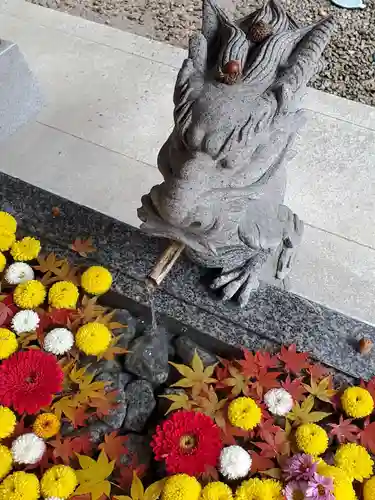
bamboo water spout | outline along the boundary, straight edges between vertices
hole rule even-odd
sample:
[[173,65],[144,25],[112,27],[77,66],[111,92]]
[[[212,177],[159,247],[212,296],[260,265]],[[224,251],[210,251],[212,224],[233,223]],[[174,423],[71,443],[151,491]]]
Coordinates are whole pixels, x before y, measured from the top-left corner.
[[160,285],[164,279],[170,271],[177,260],[186,246],[182,243],[173,241],[165,250],[161,255],[157,261],[155,265],[148,276],[146,280],[148,285],[154,288]]

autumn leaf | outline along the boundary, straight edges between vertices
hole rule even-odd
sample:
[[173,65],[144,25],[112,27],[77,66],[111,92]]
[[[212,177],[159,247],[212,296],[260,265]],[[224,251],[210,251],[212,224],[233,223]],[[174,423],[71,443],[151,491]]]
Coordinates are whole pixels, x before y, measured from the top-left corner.
[[125,354],[129,352],[126,348],[118,347],[116,345],[120,339],[120,336],[116,337],[113,337],[111,341],[107,350],[99,355],[97,357],[98,360],[103,359],[110,360],[114,360],[116,356]]
[[219,481],[219,474],[216,468],[210,465],[205,464],[205,471],[201,474],[200,478],[203,483],[204,484],[215,481]]
[[362,380],[361,381],[361,387],[367,389],[370,393],[374,401],[375,401],[375,377],[374,377],[367,383]]
[[75,453],[90,454],[94,446],[90,438],[89,434],[83,434],[79,436],[72,438],[71,445]]
[[78,459],[81,470],[75,470],[79,486],[75,491],[75,495],[90,493],[92,500],[98,500],[103,494],[110,498],[111,484],[107,479],[112,473],[115,465],[115,461],[109,461],[106,453],[102,450],[97,461],[88,456],[76,454]]
[[283,429],[275,424],[274,418],[270,418],[270,419],[261,421],[256,430],[257,432],[257,436],[263,440],[265,440],[267,435],[271,434],[275,434]]
[[263,351],[259,351],[255,353],[255,359],[258,366],[265,369],[276,368],[280,365],[278,357],[276,355],[272,355],[267,351],[261,352]]
[[256,359],[253,353],[247,349],[243,349],[244,360],[238,360],[238,363],[241,367],[243,375],[247,377],[256,377],[259,371],[259,367],[257,363],[256,364]]
[[109,414],[111,410],[115,409],[118,405],[116,399],[118,395],[118,390],[107,392],[105,394],[105,398],[89,398],[89,403],[90,407],[95,408],[95,412],[96,416],[100,419]]
[[231,366],[231,362],[228,360],[219,357],[219,359],[220,363],[216,366],[215,370],[214,375],[217,380],[216,387],[217,389],[221,388],[225,388],[226,386],[223,382],[223,380],[227,379],[230,375],[229,370],[229,366]]
[[74,417],[75,411],[79,403],[69,396],[65,396],[52,404],[52,409],[56,416],[61,420],[62,416],[65,415],[69,420],[74,421]]
[[261,455],[254,451],[251,451],[252,464],[251,465],[251,472],[254,474],[258,472],[262,472],[271,469],[275,467],[275,465],[274,461]]
[[120,465],[120,459],[122,455],[126,454],[126,448],[125,444],[128,440],[128,436],[119,436],[117,430],[111,433],[104,436],[104,442],[99,445],[99,450],[103,450],[110,459],[115,461],[117,465]]
[[359,432],[362,430],[356,426],[357,425],[352,424],[352,419],[348,419],[344,420],[343,416],[341,414],[340,417],[339,424],[328,424],[331,428],[330,435],[336,437],[339,443],[342,444],[348,442],[357,442]]
[[163,395],[159,396],[172,401],[172,403],[169,407],[166,413],[166,415],[172,411],[178,410],[179,409],[183,409],[188,411],[192,410],[195,404],[194,401],[191,401],[186,393],[181,393],[183,394],[177,394]]
[[216,392],[211,386],[206,394],[206,395],[197,396],[193,398],[197,405],[196,411],[200,411],[205,414],[209,416],[222,428],[225,424],[225,420],[222,411],[227,402],[226,398],[219,400]]
[[283,362],[287,371],[293,373],[297,375],[301,372],[302,369],[307,369],[310,365],[308,361],[308,353],[297,353],[295,344],[291,344],[287,349],[285,346],[282,346],[281,351],[278,356],[279,360]]
[[224,445],[234,445],[238,444],[235,438],[240,437],[246,440],[253,439],[254,435],[253,431],[249,431],[235,427],[230,424],[225,420],[225,425],[222,429],[222,440]]
[[68,309],[62,309],[64,308],[59,309],[51,308],[48,313],[50,320],[51,323],[55,325],[60,325],[65,326],[67,325],[70,318],[75,311],[76,310]]
[[10,319],[13,317],[14,313],[10,307],[5,303],[2,300],[0,303],[0,326],[3,326],[8,324]]
[[261,450],[260,456],[271,459],[280,456],[290,455],[290,443],[287,434],[282,429],[275,434],[268,433],[264,433],[263,438],[264,442],[253,442],[253,444]]
[[37,341],[38,341],[38,336],[36,332],[31,332],[29,333],[24,333],[19,335],[18,338],[19,345],[21,349],[26,349],[30,348],[39,349],[39,346],[35,345],[31,345]]
[[216,379],[212,378],[216,365],[212,365],[205,368],[204,367],[203,363],[198,354],[196,350],[191,363],[191,368],[183,364],[178,364],[170,362],[171,365],[176,368],[179,373],[183,375],[184,378],[180,379],[179,381],[172,385],[172,387],[182,387],[186,388],[191,387],[195,394],[199,394],[203,388],[206,384],[215,383]]
[[131,461],[128,465],[124,466],[124,465],[117,469],[119,476],[116,476],[116,481],[119,486],[122,490],[129,490],[133,479],[134,473],[136,473],[138,477],[142,477],[146,471],[146,466],[143,464],[139,464],[137,459],[135,456],[131,456]]
[[167,478],[155,482],[148,487],[145,492],[143,485],[141,481],[135,472],[133,475],[133,480],[131,486],[131,496],[120,496],[116,495],[114,498],[118,500],[157,500],[160,496]]
[[229,366],[229,370],[231,377],[224,379],[222,383],[228,387],[232,387],[231,393],[235,398],[242,393],[245,395],[249,395],[248,378],[243,375],[243,373],[233,366]]
[[39,271],[43,273],[47,273],[48,271],[56,275],[59,268],[62,264],[64,260],[65,259],[58,259],[54,252],[48,254],[48,255],[44,257],[44,256],[40,254],[37,258],[38,262],[39,265],[37,265],[33,266],[34,269]]
[[69,465],[71,461],[75,458],[75,450],[72,444],[72,438],[61,438],[61,436],[57,436],[54,440],[48,442],[48,444],[54,448],[53,453],[53,457],[57,459],[61,459],[64,464]]
[[255,391],[259,399],[263,398],[263,393],[270,389],[280,387],[280,383],[277,379],[278,376],[281,375],[281,372],[273,371],[268,371],[264,368],[260,368],[255,381],[250,383],[251,386]]
[[281,387],[291,394],[291,395],[295,401],[299,402],[304,399],[304,395],[306,394],[306,390],[303,384],[302,383],[303,378],[297,378],[292,381],[289,375],[288,375],[285,381],[281,383]]
[[360,439],[361,445],[368,449],[372,454],[375,454],[375,422],[369,423],[369,419],[366,419],[365,427],[363,431],[361,431],[359,435]]
[[337,391],[330,388],[332,380],[330,375],[319,382],[316,382],[311,376],[311,385],[304,384],[305,389],[312,395],[324,402],[331,403],[331,400]]
[[71,413],[71,417],[70,419],[75,429],[76,428],[86,426],[87,420],[90,416],[91,415],[87,413],[88,406],[84,405],[77,408],[72,408]]
[[318,363],[313,363],[315,364],[311,364],[307,370],[315,381],[318,381],[327,376],[331,374],[330,370],[326,367]]
[[93,241],[92,237],[85,239],[80,238],[76,238],[72,244],[70,245],[70,249],[77,253],[81,256],[83,257],[87,257],[88,255],[97,251],[95,247],[93,245]]
[[295,427],[296,426],[307,423],[313,423],[318,422],[331,415],[331,413],[316,411],[312,411],[315,401],[314,396],[310,395],[301,403],[301,406],[297,401],[294,405],[290,413],[287,414],[286,418],[294,422]]

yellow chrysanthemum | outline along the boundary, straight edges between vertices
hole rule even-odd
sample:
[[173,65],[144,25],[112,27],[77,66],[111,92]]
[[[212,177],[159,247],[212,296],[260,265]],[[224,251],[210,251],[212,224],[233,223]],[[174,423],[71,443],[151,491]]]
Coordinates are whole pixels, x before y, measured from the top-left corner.
[[228,417],[230,422],[233,426],[247,430],[251,430],[257,426],[260,423],[262,414],[259,406],[255,402],[252,398],[248,397],[239,397],[231,402],[228,408]]
[[0,500],[37,500],[40,495],[40,487],[36,474],[26,473],[22,471],[18,471],[6,477],[0,485]]
[[241,483],[241,484],[236,491],[235,500],[265,500],[264,494],[263,483],[260,479],[256,478],[252,478]]
[[46,295],[46,290],[44,286],[40,281],[35,280],[31,280],[20,284],[15,288],[14,295],[14,301],[17,306],[23,309],[34,309],[39,306],[44,302]]
[[326,463],[322,461],[318,463],[317,470],[318,474],[325,477],[329,477],[333,479],[334,493],[336,500],[358,500],[350,478],[346,474],[346,473],[337,467],[331,466],[326,464]]
[[369,391],[360,387],[348,387],[344,392],[341,397],[341,401],[343,409],[347,415],[353,418],[363,418],[371,414],[374,409],[374,401]]
[[283,490],[283,486],[281,482],[273,479],[266,479],[262,480],[261,490],[263,493],[263,499],[272,500],[282,500],[284,499]]
[[5,230],[11,233],[15,233],[17,228],[17,222],[15,218],[10,214],[6,212],[2,211],[0,211],[0,230]]
[[63,465],[55,465],[45,472],[41,480],[41,492],[44,497],[57,497],[61,499],[66,499],[73,493],[77,485],[77,479],[75,471],[71,467]]
[[81,280],[81,285],[84,290],[88,293],[92,295],[100,295],[106,293],[110,288],[112,284],[112,276],[110,272],[105,268],[101,266],[92,266],[85,271],[82,275]]
[[222,482],[216,481],[218,482],[212,482],[206,485],[203,489],[201,495],[200,500],[233,500],[232,491],[229,486]]
[[54,436],[59,432],[61,425],[60,421],[55,414],[49,413],[45,413],[37,416],[36,420],[34,422],[33,426],[33,430],[35,434],[43,439],[48,439]]
[[374,476],[371,478],[364,484],[363,495],[364,500],[375,500],[375,476]]
[[198,500],[200,496],[201,490],[201,486],[197,479],[193,477],[189,476],[185,474],[177,474],[168,478],[164,486],[162,493],[162,500]]
[[350,477],[360,482],[368,478],[372,475],[374,463],[366,449],[362,446],[353,443],[349,443],[340,446],[335,455],[334,459],[335,465],[345,472]]
[[12,454],[10,450],[6,446],[0,445],[0,480],[4,478],[10,471],[12,467]]
[[16,238],[14,233],[12,232],[7,231],[6,229],[0,228],[0,251],[5,251],[9,250],[15,241]]
[[78,288],[72,283],[68,281],[62,281],[56,283],[50,288],[48,296],[48,300],[50,305],[55,308],[75,309],[79,295]]
[[13,244],[10,252],[12,256],[15,261],[29,261],[33,260],[37,258],[39,254],[41,249],[41,245],[40,241],[35,238],[31,237],[25,237],[18,241]]
[[323,428],[316,424],[310,423],[312,424],[304,424],[299,426],[296,431],[295,436],[297,445],[299,449],[305,453],[315,456],[319,455],[325,452],[328,446],[328,436],[326,432]]
[[5,255],[1,252],[0,253],[0,272],[3,272],[6,266],[6,259]]
[[0,359],[5,359],[12,355],[18,348],[18,344],[17,339],[15,334],[9,330],[5,328],[0,328]]
[[102,353],[106,351],[109,346],[111,339],[111,333],[109,329],[103,324],[95,322],[85,324],[78,329],[75,340],[77,348],[87,355],[97,355]]
[[6,438],[12,435],[16,426],[17,421],[16,416],[13,411],[8,408],[4,406],[0,406],[0,439]]

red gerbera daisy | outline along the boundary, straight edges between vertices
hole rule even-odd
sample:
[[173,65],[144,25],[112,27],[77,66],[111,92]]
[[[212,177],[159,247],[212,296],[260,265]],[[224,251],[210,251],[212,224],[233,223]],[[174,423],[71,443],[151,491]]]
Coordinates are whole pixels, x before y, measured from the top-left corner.
[[173,414],[166,420],[162,424],[157,427],[151,444],[155,455],[155,459],[159,461],[165,461],[167,471],[171,474],[181,473],[185,473],[192,476],[200,474],[206,470],[206,466],[216,467],[222,447],[219,428],[210,417],[198,412],[188,411],[178,411]]
[[24,413],[33,414],[39,411],[42,407],[50,405],[54,394],[62,391],[62,383],[64,376],[55,356],[41,351],[33,350],[19,352],[4,360],[0,366],[0,404],[14,409],[20,414]]

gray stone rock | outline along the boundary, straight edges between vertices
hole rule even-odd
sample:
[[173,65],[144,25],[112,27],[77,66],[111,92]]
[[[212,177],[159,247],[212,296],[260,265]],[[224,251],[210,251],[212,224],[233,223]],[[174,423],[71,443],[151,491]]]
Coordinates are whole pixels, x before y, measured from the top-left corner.
[[94,378],[97,381],[104,381],[108,382],[107,389],[109,391],[113,390],[117,390],[121,391],[131,381],[133,377],[128,373],[124,372],[118,373],[103,372]]
[[152,385],[145,380],[138,380],[130,383],[125,390],[125,395],[127,403],[127,412],[123,426],[123,429],[127,431],[142,432],[146,424],[156,405]]
[[154,332],[151,327],[148,327],[142,336],[134,340],[130,347],[130,352],[125,359],[125,366],[128,371],[150,382],[155,386],[161,385],[167,380],[169,371],[168,358],[168,339],[166,330],[163,328],[159,328]]
[[188,337],[186,336],[179,336],[175,341],[176,353],[182,360],[186,364],[190,364],[193,358],[195,350],[196,350],[205,367],[215,364],[217,361],[217,357],[212,353],[204,349]]
[[117,343],[117,345],[124,348],[128,348],[129,345],[136,335],[137,327],[137,321],[126,309],[117,310],[112,320],[123,324],[127,326],[123,328],[114,329],[113,334],[120,337]]
[[94,444],[98,444],[102,442],[104,435],[109,433],[113,431],[113,430],[114,429],[104,422],[98,420],[98,421],[92,423],[88,426],[87,431],[90,437],[90,439]]
[[87,369],[90,373],[94,373],[99,374],[103,372],[114,373],[118,373],[122,372],[122,365],[117,359],[111,360],[107,360],[103,359],[98,362],[95,357],[89,356],[84,356],[80,361],[80,365],[88,367]]
[[131,464],[133,457],[136,459],[139,464],[143,464],[148,468],[150,464],[152,456],[152,451],[150,447],[150,443],[151,439],[148,435],[145,436],[132,433],[127,434],[128,439],[125,444],[128,451],[128,453],[122,456],[120,460],[121,464],[127,466]]

